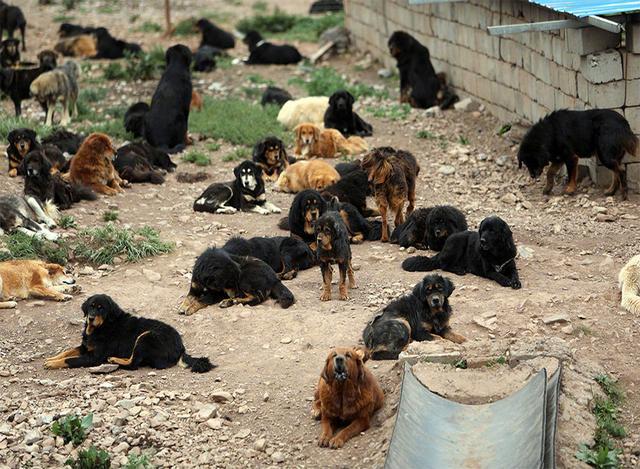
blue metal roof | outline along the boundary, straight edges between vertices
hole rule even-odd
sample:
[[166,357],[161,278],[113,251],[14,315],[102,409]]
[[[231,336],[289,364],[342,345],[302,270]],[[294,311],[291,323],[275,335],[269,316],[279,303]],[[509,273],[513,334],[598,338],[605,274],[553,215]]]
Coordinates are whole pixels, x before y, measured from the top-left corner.
[[557,11],[570,14],[579,17],[586,17],[596,15],[611,15],[640,10],[640,1],[608,1],[598,0],[550,1],[538,1],[528,0],[532,3],[538,4]]

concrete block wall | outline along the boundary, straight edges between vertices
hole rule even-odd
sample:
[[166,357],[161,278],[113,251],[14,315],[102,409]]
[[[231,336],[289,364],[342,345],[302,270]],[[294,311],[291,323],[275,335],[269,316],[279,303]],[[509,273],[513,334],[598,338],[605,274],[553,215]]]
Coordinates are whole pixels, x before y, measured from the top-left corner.
[[[408,0],[345,0],[346,22],[357,48],[368,51],[388,67],[395,67],[395,62],[388,52],[387,40],[395,30],[404,30],[411,34],[430,50],[432,63],[437,71],[446,73],[451,84],[462,95],[468,95],[483,103],[491,113],[506,122],[525,121],[534,122],[553,110],[601,108],[615,109],[627,118],[635,132],[640,134],[640,55],[629,50],[640,50],[640,25],[628,25],[628,37],[638,37],[627,50],[620,48],[620,35],[590,27],[579,29],[524,33],[498,37],[488,35],[487,26],[563,19],[567,16],[522,0],[473,0],[461,2],[409,5]],[[640,191],[640,157],[626,156],[629,187]],[[603,176],[598,182],[606,185],[608,178]]]

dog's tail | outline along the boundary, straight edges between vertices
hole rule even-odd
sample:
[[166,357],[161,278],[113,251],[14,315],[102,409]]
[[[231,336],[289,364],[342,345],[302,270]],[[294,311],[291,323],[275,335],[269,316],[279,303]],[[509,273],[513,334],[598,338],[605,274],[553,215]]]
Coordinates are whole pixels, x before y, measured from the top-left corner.
[[281,307],[285,309],[291,306],[295,302],[295,298],[293,294],[282,282],[278,281],[278,283],[272,290],[272,295],[280,305]]
[[361,137],[355,136],[350,136],[340,143],[338,150],[342,152],[343,151],[349,154],[355,154],[362,153],[368,151],[369,147],[365,140]]
[[97,199],[97,194],[89,187],[84,185],[78,184],[72,184],[71,185],[73,197],[73,202],[78,202],[82,200],[88,200],[92,201]]
[[637,136],[632,133],[631,129],[629,129],[624,138],[622,143],[625,150],[630,154],[634,156],[638,155],[637,154],[638,146],[639,141]]
[[408,258],[403,261],[402,265],[402,269],[406,271],[429,271],[437,269],[437,264],[432,258],[425,256],[414,256]]
[[632,259],[626,266],[621,269],[618,278],[621,291],[621,306],[631,313],[640,314],[640,259],[637,255],[636,258]]
[[149,170],[145,170],[136,168],[126,167],[122,172],[120,176],[130,182],[135,183],[149,182],[153,184],[163,184],[165,181],[164,177],[157,171]]
[[182,367],[188,368],[195,373],[204,373],[210,371],[217,366],[210,362],[209,358],[205,357],[201,357],[197,358],[191,356],[185,352],[180,359],[179,363]]
[[289,231],[290,229],[289,221],[288,216],[285,216],[280,219],[277,226],[281,229],[284,230]]

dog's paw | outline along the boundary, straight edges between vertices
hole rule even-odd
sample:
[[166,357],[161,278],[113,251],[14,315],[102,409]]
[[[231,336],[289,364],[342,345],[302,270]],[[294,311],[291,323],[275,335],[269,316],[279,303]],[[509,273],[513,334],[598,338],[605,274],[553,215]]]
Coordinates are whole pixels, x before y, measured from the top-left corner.
[[329,447],[332,449],[338,449],[343,447],[345,442],[341,437],[336,436],[329,441]]
[[331,299],[331,292],[325,292],[327,291],[323,292],[320,298],[321,301],[330,301]]
[[350,298],[347,292],[341,292],[339,296],[339,300],[341,301],[345,301],[350,299]]
[[63,295],[60,301],[65,302],[69,301],[73,299],[73,296],[68,294],[63,294]]
[[520,289],[522,286],[520,281],[518,280],[512,280],[510,284],[510,287],[513,289]]
[[269,209],[271,213],[276,213],[278,214],[282,212],[282,211],[279,207],[275,206],[273,206]]
[[314,420],[320,420],[321,416],[321,412],[320,408],[315,408],[315,406],[312,410],[311,415]]
[[234,300],[230,298],[224,300],[219,303],[219,307],[222,308],[226,308],[230,307],[234,305]]
[[332,438],[330,434],[322,434],[318,441],[318,445],[321,447],[328,447]]

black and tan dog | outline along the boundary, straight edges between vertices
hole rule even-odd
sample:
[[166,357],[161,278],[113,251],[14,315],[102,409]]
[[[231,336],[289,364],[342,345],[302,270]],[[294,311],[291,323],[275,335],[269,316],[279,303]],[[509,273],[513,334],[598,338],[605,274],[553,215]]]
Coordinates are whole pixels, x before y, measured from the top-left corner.
[[181,314],[190,315],[207,306],[218,303],[221,308],[225,308],[238,304],[245,304],[251,306],[260,304],[269,298],[275,299],[282,308],[288,308],[296,301],[290,290],[284,286],[271,267],[260,259],[230,254],[223,249],[209,248],[196,260],[193,270],[190,288],[187,296],[178,309]]
[[187,354],[181,336],[172,326],[157,320],[133,316],[120,308],[112,298],[103,294],[90,296],[81,306],[85,320],[81,345],[70,349],[45,360],[44,367],[48,369],[91,367],[106,363],[116,364],[126,369],[135,369],[145,366],[160,369],[172,367],[178,363],[196,373],[204,373],[216,367],[206,357],[196,358]]
[[278,224],[279,228],[289,230],[292,236],[301,239],[311,246],[314,251],[316,247],[316,236],[314,228],[314,224],[327,210],[327,203],[320,193],[314,190],[308,189],[300,192],[296,195],[292,202],[289,210],[288,217],[284,217]]
[[452,331],[449,324],[452,312],[448,299],[454,290],[454,284],[447,278],[436,274],[425,276],[423,280],[414,287],[412,292],[394,300],[390,303],[368,323],[363,332],[363,338],[373,360],[397,359],[400,352],[405,349],[411,341],[421,341],[432,340],[438,336],[456,343],[466,342],[466,338]]
[[462,231],[466,231],[468,227],[466,219],[463,213],[455,207],[446,205],[417,209],[407,218],[404,223],[396,228],[391,236],[391,242],[406,248],[411,246],[421,249],[428,249],[439,251],[442,249],[447,238],[454,233]]
[[19,45],[20,41],[14,38],[6,39],[0,43],[0,66],[4,68],[11,67],[15,67],[19,65],[20,61],[20,54]]
[[[149,182],[153,184],[160,184],[164,183],[164,178],[162,172],[154,168],[154,167],[144,155],[136,150],[142,144],[135,143],[133,144],[128,144],[118,149],[113,163],[115,168],[119,172],[120,177],[132,183],[138,183]],[[153,151],[153,148],[149,146]]]
[[252,158],[255,163],[262,169],[265,180],[277,181],[279,174],[286,170],[290,163],[295,163],[296,159],[292,157],[290,159],[287,155],[284,143],[278,137],[270,136],[261,140],[254,146]]
[[342,202],[348,203],[354,206],[360,213],[363,217],[371,217],[380,215],[378,210],[367,208],[367,195],[369,195],[369,187],[367,175],[359,166],[359,163],[357,168],[341,174],[338,164],[335,168],[341,176],[338,181],[324,188],[322,192],[323,197],[328,198],[335,196]]
[[344,223],[349,236],[349,240],[351,244],[360,244],[365,241],[376,241],[381,239],[382,230],[382,226],[381,222],[376,220],[370,221],[363,217],[356,207],[346,202],[340,202],[337,197],[333,196],[327,200],[327,210],[337,212]]
[[323,280],[323,290],[320,301],[331,301],[332,264],[338,264],[340,277],[339,282],[339,299],[343,301],[349,299],[348,290],[357,288],[351,261],[352,257],[349,241],[349,234],[339,213],[334,211],[328,211],[318,219],[315,225],[315,231],[317,243],[316,256],[321,269]]
[[41,145],[37,140],[37,133],[31,129],[25,128],[19,128],[11,131],[7,136],[9,144],[6,150],[9,162],[9,170],[8,174],[11,178],[17,175],[24,175],[21,165],[24,159],[29,152],[36,150],[42,150],[54,169],[60,170],[65,166],[67,161],[62,153],[57,147],[50,145]]

